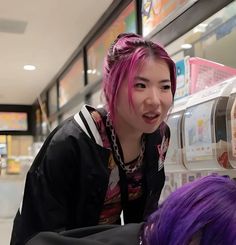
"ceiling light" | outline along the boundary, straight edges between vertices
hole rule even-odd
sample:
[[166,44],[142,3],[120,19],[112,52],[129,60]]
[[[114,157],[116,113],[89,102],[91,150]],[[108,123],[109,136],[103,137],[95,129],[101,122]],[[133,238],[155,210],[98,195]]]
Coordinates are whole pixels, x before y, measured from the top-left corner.
[[182,43],[181,48],[185,49],[189,49],[192,48],[192,44],[185,43],[187,44],[183,44]]
[[24,71],[25,70],[31,71],[36,69],[37,68],[33,65],[25,65],[24,67]]

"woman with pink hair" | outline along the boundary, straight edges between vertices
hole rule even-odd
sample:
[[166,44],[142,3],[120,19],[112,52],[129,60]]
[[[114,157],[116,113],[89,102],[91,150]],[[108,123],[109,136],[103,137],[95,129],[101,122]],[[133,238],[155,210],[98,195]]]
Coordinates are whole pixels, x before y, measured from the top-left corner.
[[88,226],[111,224],[119,224],[121,212],[123,212],[124,223],[140,222],[158,206],[159,197],[165,181],[164,162],[170,135],[169,128],[164,122],[168,111],[172,105],[176,87],[176,76],[175,65],[163,47],[136,34],[130,33],[123,33],[118,36],[109,50],[104,64],[103,87],[106,103],[103,109],[98,109],[85,105],[81,111],[61,124],[49,135],[42,148],[36,157],[27,175],[22,205],[17,214],[14,221],[11,244],[23,244],[33,235],[41,231],[59,231]]

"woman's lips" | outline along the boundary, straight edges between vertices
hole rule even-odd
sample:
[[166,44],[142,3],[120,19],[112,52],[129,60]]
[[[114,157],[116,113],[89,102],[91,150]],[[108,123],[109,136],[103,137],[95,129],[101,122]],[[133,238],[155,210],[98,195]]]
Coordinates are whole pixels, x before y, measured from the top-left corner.
[[159,118],[160,114],[161,113],[154,113],[156,114],[152,113],[145,113],[147,114],[143,114],[143,118],[146,123],[151,124],[156,124]]

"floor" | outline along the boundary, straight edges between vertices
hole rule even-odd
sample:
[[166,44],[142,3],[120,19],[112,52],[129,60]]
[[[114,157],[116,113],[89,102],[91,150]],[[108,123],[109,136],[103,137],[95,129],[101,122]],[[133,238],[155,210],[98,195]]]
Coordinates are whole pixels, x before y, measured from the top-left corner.
[[1,245],[9,245],[10,243],[10,238],[12,226],[13,219],[0,219],[0,233],[1,241]]
[[13,220],[22,199],[24,182],[21,177],[20,179],[18,176],[10,176],[6,177],[0,176],[0,235],[1,245],[9,245],[10,243],[10,237],[12,228]]

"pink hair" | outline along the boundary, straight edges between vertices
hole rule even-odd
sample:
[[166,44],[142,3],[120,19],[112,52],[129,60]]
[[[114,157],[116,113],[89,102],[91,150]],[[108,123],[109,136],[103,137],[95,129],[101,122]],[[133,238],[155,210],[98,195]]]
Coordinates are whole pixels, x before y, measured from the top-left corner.
[[170,72],[171,84],[171,90],[174,98],[176,87],[176,73],[175,64],[168,54],[162,46],[149,40],[145,40],[142,36],[132,33],[124,33],[120,34],[111,46],[108,52],[104,65],[103,91],[105,95],[106,100],[111,119],[114,120],[115,116],[115,108],[117,99],[117,95],[121,84],[125,79],[128,79],[128,96],[129,104],[133,106],[132,97],[132,89],[134,78],[138,71],[142,66],[145,60],[151,57],[158,59],[163,59],[168,64]]

